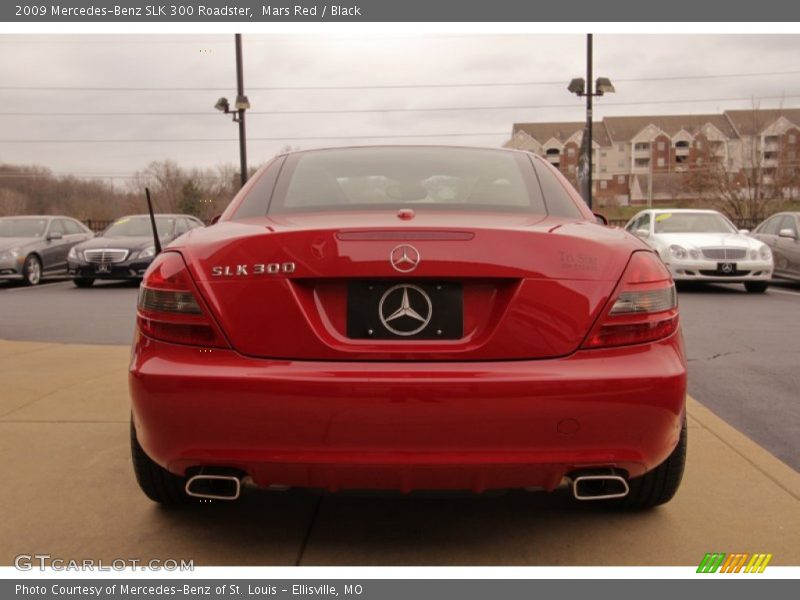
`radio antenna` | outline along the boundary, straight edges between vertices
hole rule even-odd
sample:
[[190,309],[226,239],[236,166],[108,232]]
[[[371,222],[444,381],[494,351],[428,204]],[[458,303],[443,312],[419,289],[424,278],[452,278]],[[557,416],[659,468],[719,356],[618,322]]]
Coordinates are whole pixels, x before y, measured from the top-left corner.
[[145,187],[146,196],[148,207],[149,215],[151,223],[153,233],[154,241],[154,245],[155,255],[160,254],[162,250],[156,224],[152,202],[149,188]]

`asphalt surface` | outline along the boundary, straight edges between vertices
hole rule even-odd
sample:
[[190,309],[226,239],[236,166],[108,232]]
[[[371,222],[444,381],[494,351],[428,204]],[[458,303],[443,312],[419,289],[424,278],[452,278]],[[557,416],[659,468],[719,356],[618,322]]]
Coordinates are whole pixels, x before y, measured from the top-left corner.
[[[750,295],[738,285],[680,286],[679,299],[689,362],[689,393],[712,411],[796,470],[800,471],[800,363],[800,284],[783,284],[771,287],[764,295]],[[46,282],[35,289],[0,283],[0,339],[71,343],[126,345],[130,343],[133,333],[137,286],[125,283],[100,283],[89,289],[77,289],[70,281]]]

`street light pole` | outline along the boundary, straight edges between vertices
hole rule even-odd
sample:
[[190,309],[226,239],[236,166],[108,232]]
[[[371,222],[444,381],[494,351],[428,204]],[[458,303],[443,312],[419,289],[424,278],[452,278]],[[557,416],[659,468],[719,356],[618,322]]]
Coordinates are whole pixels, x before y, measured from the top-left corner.
[[593,100],[594,96],[602,96],[607,93],[612,93],[616,90],[608,78],[600,77],[593,83],[593,34],[587,34],[586,58],[587,62],[587,79],[579,78],[573,79],[568,86],[567,90],[579,97],[586,97],[586,122],[582,145],[582,150],[579,165],[579,180],[581,184],[581,194],[591,210],[593,202],[592,183],[592,164]]
[[247,167],[246,139],[245,118],[245,107],[238,99],[244,98],[242,46],[241,34],[235,34],[236,64],[237,75],[237,105],[239,132],[240,162],[240,178],[242,187],[246,184],[248,178]]
[[593,59],[592,55],[593,49],[593,36],[591,33],[587,35],[587,69],[586,116],[586,130],[587,142],[584,149],[587,155],[585,159],[587,166],[588,164],[586,178],[587,182],[586,201],[589,209],[592,209],[593,202],[592,177],[592,132],[593,118],[592,114],[593,90],[593,78],[592,69]]

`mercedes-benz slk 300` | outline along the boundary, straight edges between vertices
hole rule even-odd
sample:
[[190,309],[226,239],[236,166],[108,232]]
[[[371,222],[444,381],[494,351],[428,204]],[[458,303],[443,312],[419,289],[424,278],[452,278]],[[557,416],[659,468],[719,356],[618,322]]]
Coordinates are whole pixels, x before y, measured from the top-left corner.
[[660,258],[640,240],[621,229],[602,226],[559,172],[534,155],[510,150],[443,147],[368,147],[303,151],[279,155],[251,178],[213,227],[195,229],[168,246],[146,271],[138,300],[137,331],[130,368],[132,450],[137,479],[149,498],[164,503],[237,498],[243,482],[261,486],[397,490],[535,488],[551,490],[568,483],[576,497],[646,507],[669,501],[680,483],[686,448],[685,404],[686,368],[674,283]]

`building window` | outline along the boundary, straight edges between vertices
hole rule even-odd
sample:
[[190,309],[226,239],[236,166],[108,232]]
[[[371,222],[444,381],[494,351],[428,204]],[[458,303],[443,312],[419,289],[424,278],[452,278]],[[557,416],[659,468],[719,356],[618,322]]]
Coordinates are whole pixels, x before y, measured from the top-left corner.
[[703,144],[701,140],[700,142],[699,139],[696,143],[696,147],[698,150],[703,148]]
[[620,152],[624,152],[625,150],[625,145],[621,143],[619,144],[618,145],[618,151]]
[[788,143],[791,144],[795,144],[797,139],[797,138],[796,134],[789,134],[788,139]]
[[603,151],[602,151],[600,155],[603,159],[604,158],[607,156],[607,152]]
[[568,173],[572,174],[575,173],[576,169],[576,166],[574,165],[568,165],[568,169],[567,167]]
[[625,176],[621,175],[617,177],[617,183],[621,185],[624,185],[625,183]]
[[603,173],[605,173],[607,169],[606,168],[605,166],[601,166],[600,168],[600,172]]
[[575,156],[575,148],[571,147],[567,149],[567,154],[570,158],[571,157]]
[[600,183],[600,188],[604,190],[607,189],[607,182],[606,180],[602,180]]
[[649,159],[645,158],[636,158],[635,161],[634,166],[637,168],[648,168],[650,163]]
[[657,165],[659,168],[663,168],[665,166],[665,162],[664,158],[660,157],[659,157],[657,161]]
[[625,161],[623,160],[619,160],[618,163],[618,168],[624,168],[625,166]]
[[634,149],[637,151],[646,151],[650,149],[650,144],[646,142],[640,142],[635,144]]
[[657,148],[659,151],[663,151],[665,149],[665,145],[663,141],[659,141],[657,144]]

